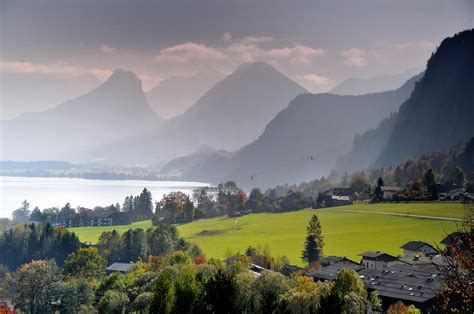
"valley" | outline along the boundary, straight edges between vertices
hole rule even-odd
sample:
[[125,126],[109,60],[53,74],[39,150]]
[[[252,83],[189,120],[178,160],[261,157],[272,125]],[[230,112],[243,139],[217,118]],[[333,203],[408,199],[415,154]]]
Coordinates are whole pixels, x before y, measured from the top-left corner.
[[[293,212],[253,214],[236,218],[220,217],[195,221],[177,225],[179,232],[188,240],[199,245],[206,253],[208,258],[212,257],[223,259],[230,253],[242,252],[249,246],[263,246],[268,245],[273,256],[287,255],[291,263],[302,265],[300,256],[305,233],[304,228],[312,214],[317,214],[321,222],[325,243],[325,255],[345,256],[356,261],[360,259],[359,253],[369,250],[379,250],[396,255],[401,254],[400,246],[410,240],[421,240],[435,245],[450,232],[456,229],[457,222],[425,219],[408,218],[364,213],[334,212],[327,210],[302,210]],[[464,214],[464,208],[460,203],[442,203],[377,204],[356,204],[337,208],[343,210],[361,210],[379,212],[408,213],[453,218],[462,218]],[[70,228],[82,241],[96,243],[101,233],[111,229],[122,233],[131,228],[141,228],[146,229],[152,227],[151,221],[143,221],[127,226]]]

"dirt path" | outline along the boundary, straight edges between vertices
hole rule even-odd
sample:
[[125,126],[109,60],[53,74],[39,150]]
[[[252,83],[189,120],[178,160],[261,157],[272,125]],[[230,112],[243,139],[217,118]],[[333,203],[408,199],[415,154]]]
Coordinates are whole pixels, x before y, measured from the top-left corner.
[[460,218],[441,217],[435,216],[420,215],[405,213],[407,214],[401,213],[382,212],[376,211],[354,210],[335,209],[327,208],[320,208],[322,209],[317,209],[319,210],[336,212],[357,213],[366,213],[370,214],[387,215],[403,217],[410,218],[431,219],[435,220],[456,221],[460,222],[464,220]]

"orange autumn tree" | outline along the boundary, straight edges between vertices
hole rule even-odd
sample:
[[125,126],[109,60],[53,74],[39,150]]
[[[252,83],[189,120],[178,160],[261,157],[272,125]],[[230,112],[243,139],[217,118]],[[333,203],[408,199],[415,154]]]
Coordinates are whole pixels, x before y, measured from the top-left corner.
[[458,231],[452,234],[452,243],[449,248],[444,254],[445,266],[441,268],[444,280],[442,293],[440,296],[440,302],[439,306],[444,312],[451,313],[474,313],[474,204],[470,203],[466,205],[466,213],[463,224],[460,226]]

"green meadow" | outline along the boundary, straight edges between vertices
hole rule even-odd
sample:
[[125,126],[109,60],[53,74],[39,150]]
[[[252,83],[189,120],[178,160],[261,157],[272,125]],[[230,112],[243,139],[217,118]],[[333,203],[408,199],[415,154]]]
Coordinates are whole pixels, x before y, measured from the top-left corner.
[[[463,205],[456,203],[402,203],[400,204],[357,204],[330,209],[314,210],[303,210],[292,212],[275,214],[271,213],[253,214],[235,218],[220,217],[196,221],[178,226],[181,235],[188,240],[199,245],[206,253],[207,257],[223,258],[230,253],[242,252],[248,246],[268,245],[273,255],[277,256],[286,255],[292,263],[302,264],[300,257],[303,246],[306,226],[312,214],[317,214],[321,222],[325,242],[324,254],[346,256],[355,260],[359,260],[358,253],[369,250],[381,250],[398,256],[402,251],[399,247],[409,240],[421,240],[437,245],[446,234],[456,229],[459,222],[453,221],[394,216],[369,213],[332,211],[333,209],[353,211],[365,211],[458,218],[462,218],[464,213]],[[122,233],[130,228],[147,228],[151,226],[151,221],[143,221],[126,226],[72,228],[82,241],[95,243],[102,232],[114,229]]]

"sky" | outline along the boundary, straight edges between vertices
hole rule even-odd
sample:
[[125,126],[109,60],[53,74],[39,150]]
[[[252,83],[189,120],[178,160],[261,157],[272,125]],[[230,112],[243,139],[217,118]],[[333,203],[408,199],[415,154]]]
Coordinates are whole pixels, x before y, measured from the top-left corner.
[[144,88],[148,89],[172,75],[189,76],[206,67],[210,67],[228,74],[243,62],[264,61],[269,63],[312,92],[326,92],[346,78],[357,77],[363,78],[399,73],[416,68],[423,68],[427,60],[443,38],[474,26],[474,1],[427,1],[298,1],[259,1],[255,0],[187,1],[103,1],[73,0],[51,1],[15,1],[5,0],[0,2],[0,73],[41,73],[77,76],[89,72],[104,81],[116,67],[134,71],[143,82]]

